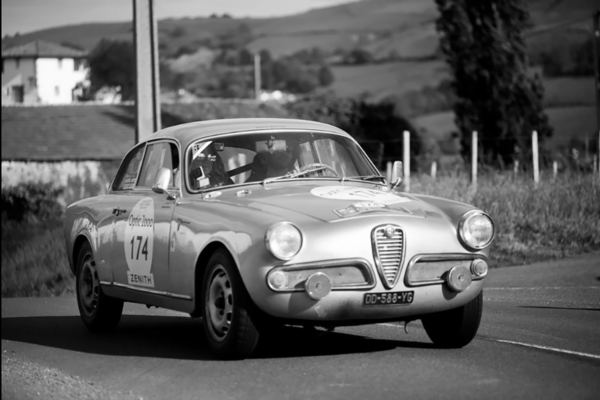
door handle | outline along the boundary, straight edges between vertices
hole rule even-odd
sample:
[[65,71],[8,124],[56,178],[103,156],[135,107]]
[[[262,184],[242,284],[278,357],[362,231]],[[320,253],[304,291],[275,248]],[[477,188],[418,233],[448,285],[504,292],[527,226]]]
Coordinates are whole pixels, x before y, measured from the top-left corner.
[[113,208],[113,209],[112,213],[116,215],[117,216],[118,216],[122,213],[126,213],[128,211],[125,209],[117,208]]

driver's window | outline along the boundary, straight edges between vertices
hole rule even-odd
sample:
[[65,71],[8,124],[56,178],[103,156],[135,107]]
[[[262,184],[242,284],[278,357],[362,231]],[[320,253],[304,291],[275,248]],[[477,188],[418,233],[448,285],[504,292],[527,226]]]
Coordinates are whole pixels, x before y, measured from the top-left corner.
[[160,168],[167,168],[171,173],[169,184],[169,188],[179,187],[178,175],[179,165],[179,158],[176,144],[168,142],[160,142],[148,145],[142,166],[138,186],[145,187],[151,187],[154,185],[157,174]]

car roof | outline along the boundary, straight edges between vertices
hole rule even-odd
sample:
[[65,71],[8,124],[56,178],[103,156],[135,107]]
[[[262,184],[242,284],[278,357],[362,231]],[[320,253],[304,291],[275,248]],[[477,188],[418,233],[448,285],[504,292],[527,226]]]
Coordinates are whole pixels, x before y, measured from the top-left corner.
[[330,132],[350,137],[347,133],[340,129],[328,124],[313,121],[294,119],[272,118],[240,118],[238,119],[229,119],[211,120],[195,122],[178,125],[160,130],[150,135],[143,141],[147,141],[161,139],[174,139],[179,141],[183,147],[187,146],[190,142],[215,135],[251,131],[304,130],[324,132]]

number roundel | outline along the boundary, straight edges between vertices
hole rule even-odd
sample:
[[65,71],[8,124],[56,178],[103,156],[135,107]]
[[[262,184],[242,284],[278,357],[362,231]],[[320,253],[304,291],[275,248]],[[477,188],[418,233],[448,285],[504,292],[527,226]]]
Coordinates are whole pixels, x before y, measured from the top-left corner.
[[154,231],[154,206],[152,198],[148,197],[139,201],[133,208],[126,222],[124,241],[124,253],[128,268],[128,284],[149,287],[154,287],[154,278],[151,270],[153,253]]

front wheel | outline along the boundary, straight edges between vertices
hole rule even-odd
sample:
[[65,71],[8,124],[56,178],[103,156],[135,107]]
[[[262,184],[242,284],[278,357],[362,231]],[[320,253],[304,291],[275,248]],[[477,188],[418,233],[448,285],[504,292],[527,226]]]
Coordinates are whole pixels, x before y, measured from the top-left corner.
[[483,305],[483,295],[481,291],[473,300],[461,307],[443,312],[432,314],[422,318],[422,323],[427,334],[436,346],[444,348],[460,348],[465,346],[472,341],[478,330],[481,320]]
[[95,333],[100,332],[107,332],[113,330],[118,324],[122,314],[123,306],[123,301],[119,299],[113,298],[105,295],[101,288],[93,253],[90,244],[86,242],[80,250],[78,255],[76,268],[76,284],[77,302],[81,318],[88,330]]
[[233,260],[228,253],[220,248],[211,256],[205,271],[202,285],[204,300],[202,311],[203,325],[209,345],[219,357],[227,359],[241,359],[250,356],[258,345],[259,333],[257,327],[250,314],[251,300],[243,284]]

